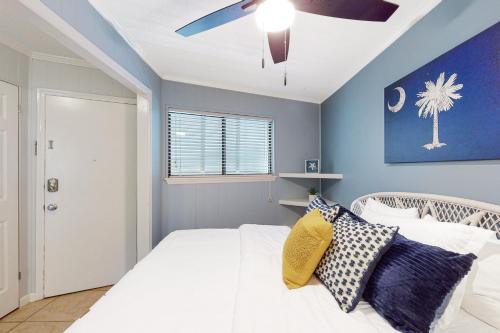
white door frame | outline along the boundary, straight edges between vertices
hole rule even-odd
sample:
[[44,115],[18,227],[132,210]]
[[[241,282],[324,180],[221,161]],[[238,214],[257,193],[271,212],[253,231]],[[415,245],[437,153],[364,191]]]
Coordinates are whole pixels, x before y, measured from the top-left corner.
[[[151,126],[152,116],[153,97],[152,90],[67,22],[39,0],[19,0],[19,2],[32,12],[38,19],[37,26],[56,39],[70,50],[131,90],[137,93],[137,139],[138,145],[137,149],[138,163],[137,171],[138,175],[137,191],[138,195],[137,204],[137,256],[139,261],[152,250],[152,130]],[[35,263],[36,267],[31,264],[29,272],[35,270],[28,278],[29,289],[33,293],[26,296],[32,301],[43,298],[43,275],[39,273],[44,269],[38,261],[40,251],[37,243],[36,246],[35,258],[29,253],[31,263]],[[29,205],[29,229],[33,230],[38,228],[35,218],[40,207],[36,205],[36,199],[31,199]],[[38,180],[30,178],[30,188],[34,190]],[[36,165],[29,165],[33,176],[37,171]],[[30,138],[34,141],[37,134],[32,132]]]
[[[35,276],[36,286],[34,299],[42,299],[44,294],[44,275],[45,259],[44,255],[45,241],[45,212],[44,208],[45,200],[45,165],[46,117],[45,98],[48,96],[58,96],[117,103],[132,104],[137,106],[137,209],[137,261],[145,255],[145,250],[150,249],[151,239],[150,219],[146,217],[151,215],[142,195],[146,195],[148,184],[150,178],[148,172],[147,163],[144,163],[146,156],[146,149],[138,149],[143,145],[147,146],[149,135],[139,135],[139,132],[143,134],[151,127],[144,124],[144,118],[147,118],[147,105],[140,99],[123,98],[65,91],[48,89],[37,89],[37,111],[38,116],[37,133],[36,189],[36,242],[36,271]],[[142,209],[139,205],[143,205]]]
[[[21,192],[20,181],[20,174],[21,176],[20,167],[21,163],[20,154],[20,138],[19,140],[21,120],[20,118],[21,106],[21,91],[19,83],[14,83],[0,78],[0,82],[13,86],[16,90],[17,95],[15,116],[17,119],[17,136],[16,140],[17,164],[17,183],[15,187],[17,191],[16,200],[16,214],[17,224],[16,228],[17,237],[13,239],[7,239],[7,248],[9,243],[14,241],[17,253],[16,255],[17,263],[15,275],[21,272],[20,263],[20,254],[21,250],[20,245],[20,196]],[[17,277],[15,281],[18,294],[20,291],[20,281]],[[4,277],[5,283],[9,284],[9,276],[6,274]],[[17,306],[20,307],[20,300],[18,296]],[[8,190],[8,194],[13,191]],[[8,266],[9,264],[8,262],[4,263]]]

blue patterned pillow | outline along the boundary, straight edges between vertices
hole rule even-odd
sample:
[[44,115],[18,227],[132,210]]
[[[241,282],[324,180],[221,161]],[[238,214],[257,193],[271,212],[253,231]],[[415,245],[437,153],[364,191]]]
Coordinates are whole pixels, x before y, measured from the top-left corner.
[[331,206],[327,204],[325,200],[322,197],[318,196],[315,199],[310,202],[306,210],[306,214],[315,209],[318,208],[324,219],[328,222],[333,223],[333,222],[338,216],[341,206],[337,204],[335,204]]
[[368,223],[347,210],[339,206],[344,213],[334,220],[334,236],[332,242],[322,258],[314,273],[330,291],[343,311],[350,312],[357,306],[373,270],[384,253],[390,246],[399,227],[390,227]]
[[469,271],[476,256],[472,254],[461,255],[436,247],[409,240],[401,235],[397,235],[393,244],[379,262],[366,286],[363,296],[366,301],[397,330],[404,332],[430,332],[443,313],[449,301],[456,286]]

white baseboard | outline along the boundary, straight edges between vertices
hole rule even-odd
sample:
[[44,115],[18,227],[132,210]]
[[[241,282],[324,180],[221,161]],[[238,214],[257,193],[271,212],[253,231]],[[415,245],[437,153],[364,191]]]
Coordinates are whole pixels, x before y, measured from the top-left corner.
[[43,297],[40,296],[35,293],[31,293],[21,297],[19,302],[21,307],[29,303],[42,299]]

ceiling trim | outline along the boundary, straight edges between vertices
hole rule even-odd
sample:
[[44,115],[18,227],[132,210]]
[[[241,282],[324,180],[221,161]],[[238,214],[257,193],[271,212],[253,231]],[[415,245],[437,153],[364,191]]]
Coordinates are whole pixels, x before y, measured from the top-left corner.
[[145,84],[129,72],[120,64],[116,62],[106,53],[83,35],[67,22],[39,0],[38,1],[28,0],[18,0],[21,4],[32,12],[42,23],[45,32],[57,39],[60,43],[71,51],[87,59],[96,65],[96,67],[126,87],[133,91],[146,96],[152,96],[152,91]]
[[322,101],[312,98],[294,98],[288,97],[284,94],[274,93],[267,93],[262,91],[258,89],[246,88],[240,88],[236,89],[229,84],[225,84],[217,83],[209,81],[201,81],[186,79],[176,76],[164,75],[160,75],[162,80],[172,81],[182,83],[206,87],[231,91],[244,93],[276,98],[289,100],[310,103],[316,104],[320,104]]
[[178,76],[161,73],[144,57],[144,52],[134,43],[130,39],[120,26],[120,25],[104,15],[88,1],[93,7],[117,32],[138,55],[141,59],[153,69],[159,76],[163,80],[173,81],[183,83],[215,88],[264,96],[311,103],[317,104],[321,104],[344,86],[348,82],[353,78],[364,68],[372,62],[405,33],[439,4],[443,0],[435,0],[422,7],[420,12],[417,17],[399,30],[385,43],[381,45],[378,49],[374,51],[368,62],[367,62],[357,69],[335,90],[329,93],[328,97],[320,98],[309,98],[291,97],[285,94],[263,92],[259,89],[245,88],[233,88],[230,84],[216,83],[216,82],[188,79]]
[[1,33],[0,34],[0,43],[12,49],[29,57],[31,56],[31,51],[13,39]]
[[109,18],[104,15],[95,7],[91,1],[88,2],[97,13],[113,28],[128,45],[140,58],[146,64],[162,79],[161,72],[156,69],[144,56],[143,50],[138,47],[128,36],[117,22],[111,18]]
[[31,54],[31,58],[37,60],[46,61],[50,62],[63,64],[95,69],[95,66],[94,66],[82,59],[73,58],[61,56],[38,52],[34,52]]
[[322,102],[316,99],[298,98],[291,98],[284,95],[286,94],[275,94],[262,92],[261,90],[248,88],[249,89],[236,89],[228,84],[223,84],[207,81],[199,81],[161,73],[161,71],[157,70],[144,56],[144,52],[132,41],[117,22],[111,18],[105,16],[95,7],[90,0],[89,3],[100,16],[110,24],[123,39],[152,70],[163,80],[171,81],[207,87],[232,91],[252,94],[270,97],[290,100],[311,103],[318,104]]
[[144,52],[134,43],[131,40],[123,30],[119,24],[112,19],[105,16],[89,1],[89,3],[116,31],[124,40],[138,55],[162,80],[171,81],[188,84],[218,89],[226,90],[251,94],[270,97],[296,101],[317,104],[319,104],[323,101],[312,98],[294,98],[288,97],[284,94],[268,93],[262,91],[258,89],[252,89],[250,88],[246,89],[242,88],[236,89],[229,84],[224,84],[207,81],[202,81],[194,80],[172,75],[164,74],[157,70],[144,56]]

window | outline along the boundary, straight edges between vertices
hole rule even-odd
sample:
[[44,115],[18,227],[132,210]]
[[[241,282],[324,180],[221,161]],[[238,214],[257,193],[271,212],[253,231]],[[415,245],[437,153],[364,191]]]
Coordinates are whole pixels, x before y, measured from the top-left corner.
[[226,176],[271,175],[273,171],[273,123],[272,119],[222,114],[216,114],[189,112],[177,110],[169,110],[168,115],[168,177]]

